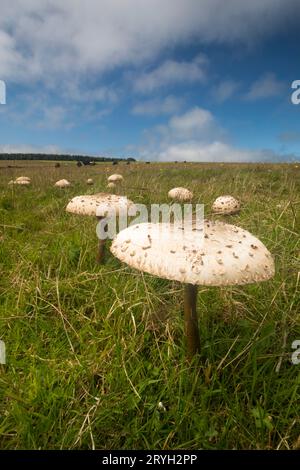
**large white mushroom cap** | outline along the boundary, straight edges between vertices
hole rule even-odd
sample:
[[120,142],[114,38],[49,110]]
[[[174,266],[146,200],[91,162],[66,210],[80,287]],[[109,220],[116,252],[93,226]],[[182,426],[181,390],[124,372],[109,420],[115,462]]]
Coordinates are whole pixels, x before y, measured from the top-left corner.
[[19,179],[15,181],[14,184],[26,186],[29,186],[31,183],[31,181],[27,179]]
[[68,180],[64,179],[63,179],[58,181],[55,184],[56,187],[64,188],[70,186],[71,183]]
[[177,200],[181,202],[190,201],[193,197],[193,193],[187,189],[182,187],[178,187],[171,189],[168,193],[168,197],[172,199]]
[[109,176],[107,180],[109,181],[107,182],[114,182],[123,181],[123,176],[119,174],[114,174],[110,176]]
[[144,223],[131,226],[121,231],[112,242],[111,251],[120,260],[137,269],[167,279],[198,285],[220,286],[253,283],[270,279],[274,274],[274,263],[271,255],[262,242],[244,229],[218,221],[216,222],[205,220],[201,228],[184,228],[178,224],[162,224]]
[[15,182],[17,183],[21,181],[27,181],[31,182],[31,178],[26,176],[21,176],[17,178],[16,178]]
[[226,196],[221,196],[216,199],[213,204],[212,207],[213,212],[221,214],[233,214],[239,212],[240,208],[240,204],[238,200],[237,200],[233,197],[229,195],[224,195]]
[[87,195],[77,196],[72,199],[68,204],[65,211],[77,214],[93,216],[104,216],[111,211],[114,210],[116,215],[118,215],[123,211],[124,211],[135,204],[125,196],[121,196],[104,193],[100,193],[93,195]]

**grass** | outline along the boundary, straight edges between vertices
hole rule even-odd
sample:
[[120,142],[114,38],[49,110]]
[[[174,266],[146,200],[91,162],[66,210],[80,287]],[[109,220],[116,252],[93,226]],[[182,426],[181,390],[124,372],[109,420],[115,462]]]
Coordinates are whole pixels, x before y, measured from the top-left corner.
[[[66,163],[54,169],[54,163],[18,162],[23,168],[8,168],[6,162],[0,162],[0,338],[6,342],[7,364],[0,367],[0,449],[300,449],[299,408],[300,365],[291,364],[292,342],[300,337],[299,211],[300,197],[300,168],[293,165],[163,164],[100,165],[82,168]],[[241,213],[226,220],[248,230],[262,240],[275,257],[276,274],[273,280],[263,283],[237,287],[199,289],[198,306],[202,347],[200,364],[186,364],[183,325],[183,298],[182,285],[133,271],[108,254],[104,266],[94,264],[97,243],[94,219],[65,213],[65,206],[72,196],[106,190],[106,176],[115,172],[122,173],[125,179],[121,192],[134,201],[147,204],[167,202],[167,192],[172,187],[185,185],[195,193],[195,202],[204,203],[208,216],[213,199],[222,194],[231,194],[242,201]],[[31,187],[7,186],[8,181],[23,174],[32,177]],[[73,183],[66,191],[53,188],[53,182],[65,177]],[[91,188],[84,181],[91,176],[96,184]],[[165,411],[157,405],[163,403]]]

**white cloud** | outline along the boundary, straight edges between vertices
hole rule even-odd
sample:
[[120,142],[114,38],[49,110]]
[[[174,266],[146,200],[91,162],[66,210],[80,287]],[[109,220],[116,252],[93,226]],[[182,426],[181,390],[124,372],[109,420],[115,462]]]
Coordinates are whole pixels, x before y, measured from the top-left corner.
[[199,142],[186,142],[175,145],[171,145],[162,151],[157,156],[158,160],[167,161],[184,161],[209,162],[248,162],[271,161],[277,158],[274,152],[260,150],[258,151],[240,149],[223,142],[215,141],[214,142],[206,144]]
[[104,102],[113,104],[117,103],[119,99],[119,95],[116,89],[108,86],[92,86],[85,84],[85,86],[75,82],[71,81],[72,82],[62,83],[61,88],[62,94],[66,99],[70,99],[74,102],[83,103],[93,103]]
[[220,141],[216,141],[209,143],[205,143],[194,141],[185,142],[171,145],[158,152],[151,154],[145,150],[141,152],[141,157],[145,159],[151,159],[161,161],[167,161],[171,162],[176,161],[205,162],[234,162],[238,163],[253,162],[268,162],[291,161],[299,161],[300,157],[293,154],[281,154],[269,149],[251,150],[238,148],[234,146]]
[[52,154],[56,154],[65,153],[59,147],[55,145],[40,146],[34,146],[26,144],[16,144],[12,145],[8,144],[2,144],[4,145],[0,145],[0,154],[3,153],[25,153],[23,154],[30,153]]
[[194,108],[179,116],[174,116],[169,120],[168,126],[171,132],[179,138],[189,138],[195,136],[195,135],[199,137],[203,132],[207,132],[214,124],[214,120],[213,116],[210,111],[197,107]]
[[53,129],[64,128],[68,127],[68,128],[72,127],[71,122],[67,122],[68,117],[67,116],[67,110],[63,106],[57,105],[52,106],[46,106],[41,109],[42,113],[41,118],[37,122],[37,126],[42,128]]
[[219,127],[214,117],[210,111],[196,107],[180,115],[171,117],[166,125],[162,126],[158,126],[146,132],[147,143],[138,149],[137,151],[141,159],[165,161],[171,161],[228,162],[263,162],[295,160],[300,158],[293,154],[279,154],[269,149],[261,149],[255,150],[239,148],[230,143],[225,130]]
[[214,97],[217,102],[222,103],[227,100],[236,92],[239,87],[239,83],[233,80],[229,79],[223,81],[217,86],[213,88],[212,93]]
[[157,126],[153,129],[146,132],[146,136],[152,146],[158,145],[166,147],[175,142],[180,142],[188,140],[195,140],[205,142],[210,142],[213,138],[226,139],[226,132],[218,124],[210,111],[196,106],[179,115],[175,115],[170,118],[167,124]]
[[198,81],[203,82],[206,76],[205,70],[207,62],[207,59],[202,55],[198,55],[194,60],[189,62],[185,61],[166,60],[161,65],[149,72],[144,72],[135,79],[133,86],[135,91],[141,93],[150,93],[159,88],[173,85],[183,83],[186,85],[188,83],[193,83]]
[[283,83],[279,81],[273,73],[267,73],[252,84],[248,92],[244,96],[245,99],[250,101],[260,99],[276,96],[280,94],[283,88]]
[[148,0],[90,0],[86,2],[79,0],[13,0],[1,0],[0,34],[0,78],[24,83],[39,79],[52,85],[66,76],[73,80],[84,73],[105,72],[124,66],[138,66],[156,58],[160,54],[179,45],[215,42],[224,43],[258,41],[264,36],[273,34],[282,30],[287,30],[298,24],[300,11],[297,0],[253,0],[249,2],[238,0],[227,0],[225,9],[223,0]]
[[132,114],[141,115],[145,115],[154,116],[166,114],[173,114],[179,111],[182,106],[184,101],[182,98],[171,95],[161,99],[151,99],[140,102],[135,105],[132,109]]
[[[88,91],[80,95],[76,96],[75,91],[73,99],[67,88],[63,92],[62,96],[58,95],[54,97],[48,94],[45,90],[41,91],[37,89],[18,94],[17,99],[7,101],[6,106],[0,106],[0,126],[10,122],[26,128],[32,128],[38,130],[69,130],[75,127],[82,126],[82,123],[101,123],[104,117],[111,113],[115,103],[108,98],[105,100],[106,93],[102,93],[102,88]],[[74,89],[70,88],[71,92]]]

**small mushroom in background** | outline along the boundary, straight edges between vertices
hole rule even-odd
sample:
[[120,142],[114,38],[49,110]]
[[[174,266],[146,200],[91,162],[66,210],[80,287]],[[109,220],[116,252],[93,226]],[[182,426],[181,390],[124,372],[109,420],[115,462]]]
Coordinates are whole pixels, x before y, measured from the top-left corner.
[[93,179],[92,178],[88,178],[86,182],[88,185],[93,185],[94,183]]
[[18,184],[16,185],[29,186],[31,183],[31,179],[28,177],[24,176],[20,176],[14,180],[9,181],[8,185]]
[[112,174],[114,175],[110,175],[107,179],[109,183],[112,182],[116,183],[117,182],[122,182],[124,178],[123,177],[122,175],[118,174]]
[[191,360],[200,350],[200,340],[196,310],[197,290],[197,285],[212,286],[219,286],[240,285],[269,280],[274,274],[274,262],[270,253],[261,241],[244,229],[218,221],[211,221],[205,220],[201,228],[185,228],[181,224],[144,223],[131,226],[121,231],[112,242],[111,251],[118,259],[137,269],[163,278],[180,282],[184,284],[184,316],[187,341],[188,359]]
[[28,181],[29,183],[31,182],[31,178],[25,176],[21,176],[17,178],[16,178],[15,182],[18,183],[24,181]]
[[64,179],[57,181],[54,186],[61,188],[65,188],[70,186],[71,184],[68,180]]
[[[121,211],[126,210],[135,204],[127,198],[128,197],[104,193],[97,193],[99,194],[76,196],[67,204],[66,211],[70,213],[82,215],[92,216],[96,217],[98,221],[105,220],[105,215],[101,216],[97,214],[104,213],[102,214],[108,213],[113,209],[115,210],[116,216],[120,215]],[[97,258],[97,263],[100,264],[103,259],[106,239],[99,239]],[[106,225],[105,223],[104,229],[105,231]]]
[[28,177],[18,177],[14,182],[14,184],[25,186],[29,186],[31,183],[31,179]]
[[114,189],[112,188],[116,188],[116,184],[113,182],[111,182],[107,184],[107,188]]
[[180,202],[184,202],[191,201],[193,197],[193,193],[187,189],[182,187],[178,187],[171,189],[168,193],[168,197],[174,200],[176,200]]
[[217,214],[223,214],[228,215],[238,213],[240,210],[240,202],[234,198],[235,197],[228,195],[224,195],[226,196],[221,196],[217,198],[214,202],[212,206],[212,211]]

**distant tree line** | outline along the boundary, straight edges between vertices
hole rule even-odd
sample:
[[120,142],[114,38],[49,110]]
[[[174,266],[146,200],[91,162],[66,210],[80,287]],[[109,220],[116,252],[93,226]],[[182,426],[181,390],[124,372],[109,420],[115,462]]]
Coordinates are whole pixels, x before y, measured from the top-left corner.
[[82,155],[58,154],[51,154],[25,153],[27,154],[19,153],[0,153],[0,160],[31,160],[54,161],[75,161],[80,162],[84,165],[88,165],[92,162],[96,163],[99,162],[113,162],[126,161],[132,162],[136,161],[133,157],[126,158],[104,157],[97,157]]

